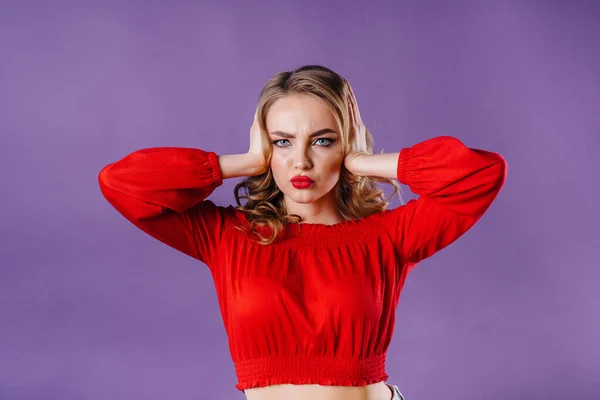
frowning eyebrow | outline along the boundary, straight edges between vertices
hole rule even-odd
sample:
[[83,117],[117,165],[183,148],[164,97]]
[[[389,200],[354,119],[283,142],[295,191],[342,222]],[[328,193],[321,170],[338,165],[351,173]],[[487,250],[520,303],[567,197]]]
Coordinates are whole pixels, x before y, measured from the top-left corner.
[[[310,138],[322,135],[329,133],[332,133],[338,135],[336,131],[330,128],[325,128],[314,132],[309,135]],[[290,134],[290,133],[279,131],[274,131],[269,134],[274,135],[288,139],[291,138],[295,138],[295,135]]]

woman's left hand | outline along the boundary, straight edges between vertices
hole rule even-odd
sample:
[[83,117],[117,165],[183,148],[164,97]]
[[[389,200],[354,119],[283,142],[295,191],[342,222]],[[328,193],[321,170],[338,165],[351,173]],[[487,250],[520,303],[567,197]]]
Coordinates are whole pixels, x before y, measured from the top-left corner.
[[365,126],[360,116],[356,99],[350,86],[348,83],[348,88],[349,92],[348,97],[350,128],[350,150],[344,160],[344,165],[351,173],[355,173],[358,171],[357,164],[359,164],[361,158],[368,156],[366,135],[367,131]]

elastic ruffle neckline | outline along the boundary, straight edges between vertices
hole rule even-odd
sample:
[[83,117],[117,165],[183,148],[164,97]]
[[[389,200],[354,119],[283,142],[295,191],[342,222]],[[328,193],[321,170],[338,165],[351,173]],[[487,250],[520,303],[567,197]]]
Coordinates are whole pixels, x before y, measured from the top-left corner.
[[[351,219],[333,224],[309,223],[293,223],[286,225],[285,229],[278,240],[279,245],[291,244],[295,245],[321,243],[335,241],[353,239],[355,240],[366,239],[370,236],[369,233],[381,233],[381,224],[377,222],[391,210],[386,209],[368,216],[356,219]],[[235,210],[237,218],[247,223],[243,212]],[[263,232],[267,233],[271,230],[266,226]]]

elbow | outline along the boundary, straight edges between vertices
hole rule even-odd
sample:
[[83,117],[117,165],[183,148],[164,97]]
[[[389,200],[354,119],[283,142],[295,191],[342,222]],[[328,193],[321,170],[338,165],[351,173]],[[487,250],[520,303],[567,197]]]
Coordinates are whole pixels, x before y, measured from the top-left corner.
[[496,157],[497,161],[494,165],[494,169],[496,177],[496,186],[498,187],[498,191],[503,187],[505,183],[508,170],[508,166],[507,162],[504,157],[497,153],[494,153],[495,157]]
[[[478,207],[476,207],[477,212],[474,215],[476,221],[487,211],[498,196],[505,183],[508,168],[506,160],[501,156],[497,154],[497,162],[492,165],[489,169],[489,178],[488,183],[482,186],[481,201]],[[488,189],[483,190],[486,186]]]
[[112,164],[114,163],[111,163],[102,168],[97,177],[98,183],[100,187],[100,189],[104,192],[104,188],[110,187],[110,183],[112,179],[111,168]]
[[112,205],[116,199],[122,197],[121,190],[118,190],[118,186],[123,186],[119,184],[119,177],[114,175],[116,171],[111,167],[115,164],[112,163],[105,166],[98,174],[97,179],[100,190],[103,195]]
[[469,200],[465,202],[465,207],[460,213],[464,215],[470,215],[475,221],[479,220],[490,207],[497,198],[506,181],[507,168],[507,164],[504,158],[497,154],[493,153],[496,160],[485,169],[485,174],[474,189],[469,196]]

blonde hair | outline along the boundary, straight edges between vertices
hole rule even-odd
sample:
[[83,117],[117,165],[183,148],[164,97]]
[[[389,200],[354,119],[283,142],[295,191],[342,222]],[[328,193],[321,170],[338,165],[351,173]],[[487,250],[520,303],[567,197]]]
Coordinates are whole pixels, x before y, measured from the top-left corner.
[[[349,95],[351,90],[349,82],[330,69],[317,65],[307,65],[292,71],[280,72],[267,81],[260,94],[257,112],[257,118],[264,140],[269,141],[266,125],[266,116],[271,106],[279,99],[291,94],[306,94],[315,96],[323,100],[332,113],[337,123],[341,136],[344,156],[350,151],[350,141],[353,127],[349,117],[349,104],[352,100],[354,109],[359,110],[354,97]],[[270,166],[271,152],[267,156],[267,171],[260,175],[248,177],[235,186],[234,193],[237,205],[236,209],[244,213],[250,225],[236,228],[251,234],[257,242],[264,245],[273,243],[286,224],[302,222],[302,218],[295,214],[287,214],[282,192],[276,184]],[[386,209],[389,203],[384,193],[375,182],[389,183],[395,187],[391,197],[398,193],[400,198],[400,187],[396,180],[392,179],[376,177],[356,176],[349,172],[342,163],[340,178],[336,187],[336,197],[339,210],[346,219],[364,217]],[[367,153],[372,154],[373,140],[371,133],[366,129]],[[255,228],[265,226],[271,227],[271,234],[263,237]],[[242,188],[246,191],[245,195],[238,194]],[[243,206],[240,202],[242,198],[247,200]]]

